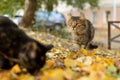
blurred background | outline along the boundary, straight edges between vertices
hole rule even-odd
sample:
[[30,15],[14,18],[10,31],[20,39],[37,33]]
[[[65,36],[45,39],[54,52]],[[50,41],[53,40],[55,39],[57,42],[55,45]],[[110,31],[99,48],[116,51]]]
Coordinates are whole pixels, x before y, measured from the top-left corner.
[[[0,14],[10,18],[13,21],[19,26],[26,27],[30,27],[34,30],[41,31],[50,32],[56,36],[58,36],[62,38],[69,39],[70,41],[71,37],[71,31],[70,31],[68,26],[67,25],[67,21],[68,19],[67,14],[70,13],[74,16],[80,16],[80,12],[82,12],[84,13],[86,18],[90,20],[93,24],[95,28],[95,36],[93,41],[100,45],[106,47],[107,49],[108,45],[108,21],[120,21],[120,15],[119,17],[120,11],[120,0],[19,0],[21,1],[13,0],[1,0],[0,3]],[[111,26],[111,36],[114,36],[120,34],[120,30],[116,28],[112,25]],[[112,48],[119,49],[120,47],[118,43],[112,42]],[[120,24],[119,23],[116,23],[114,24],[118,26],[119,29]],[[117,39],[118,40],[120,40],[119,36]]]

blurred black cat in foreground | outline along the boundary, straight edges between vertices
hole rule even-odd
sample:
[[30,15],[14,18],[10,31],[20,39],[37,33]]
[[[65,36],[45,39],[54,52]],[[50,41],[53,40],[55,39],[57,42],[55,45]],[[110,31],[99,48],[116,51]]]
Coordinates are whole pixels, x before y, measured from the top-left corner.
[[31,38],[26,35],[22,30],[18,28],[16,24],[11,21],[11,20],[6,17],[0,16],[0,68],[4,69],[8,69],[12,68],[15,64],[19,64],[21,68],[26,68],[29,73],[33,74],[39,71],[39,69],[43,67],[45,63],[46,58],[46,54],[44,54],[54,46],[52,45],[46,45],[39,42],[34,39]]
[[2,28],[6,27],[4,28],[9,27],[16,27],[17,29],[18,26],[8,18],[3,16],[0,16],[0,27],[4,27]]

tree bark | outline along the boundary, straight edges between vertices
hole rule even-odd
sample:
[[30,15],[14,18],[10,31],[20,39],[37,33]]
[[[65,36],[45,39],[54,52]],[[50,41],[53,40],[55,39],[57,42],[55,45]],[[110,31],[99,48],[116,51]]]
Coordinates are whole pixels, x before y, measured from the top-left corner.
[[24,15],[23,15],[21,23],[18,25],[21,27],[28,27],[32,26],[33,21],[35,12],[37,7],[37,0],[25,0],[25,6],[24,11]]

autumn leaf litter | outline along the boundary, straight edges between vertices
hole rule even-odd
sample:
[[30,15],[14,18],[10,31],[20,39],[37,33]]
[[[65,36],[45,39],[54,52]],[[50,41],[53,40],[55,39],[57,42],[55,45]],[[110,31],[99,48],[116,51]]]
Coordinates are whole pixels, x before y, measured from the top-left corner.
[[21,71],[18,65],[16,65],[10,70],[9,71],[1,70],[0,75],[0,80],[120,80],[120,51],[117,51],[100,48],[92,50],[88,50],[81,48],[83,49],[77,50],[77,46],[70,41],[66,39],[62,39],[58,37],[52,35],[48,33],[41,32],[35,32],[27,30],[25,30],[29,36],[30,36],[35,39],[36,39],[42,43],[47,44],[53,44],[54,46],[54,48],[48,52],[47,53],[46,55],[47,57],[46,63],[42,69],[40,69],[40,72],[34,76],[29,74],[30,73],[24,74],[16,75],[16,73]]

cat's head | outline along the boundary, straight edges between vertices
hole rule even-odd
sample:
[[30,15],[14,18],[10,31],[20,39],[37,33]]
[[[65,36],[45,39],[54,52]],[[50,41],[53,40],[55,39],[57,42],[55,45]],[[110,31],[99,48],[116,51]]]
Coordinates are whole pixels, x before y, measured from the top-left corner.
[[36,42],[32,41],[34,42],[29,42],[26,44],[25,45],[24,47],[23,45],[21,52],[20,51],[19,56],[20,64],[19,62],[20,66],[21,66],[25,68],[26,68],[29,73],[33,74],[39,71],[39,69],[43,67],[45,63],[46,57],[46,52],[52,48],[54,46],[52,45],[44,45],[40,43]]

